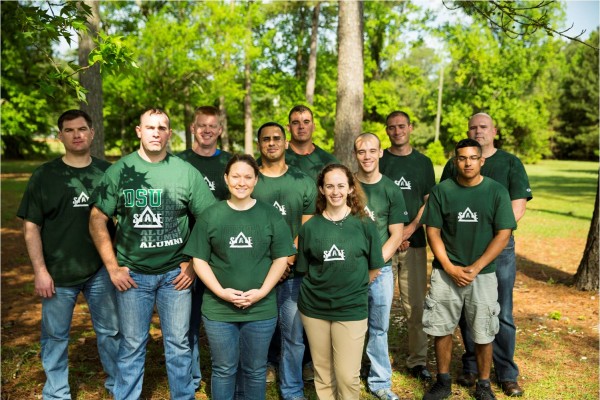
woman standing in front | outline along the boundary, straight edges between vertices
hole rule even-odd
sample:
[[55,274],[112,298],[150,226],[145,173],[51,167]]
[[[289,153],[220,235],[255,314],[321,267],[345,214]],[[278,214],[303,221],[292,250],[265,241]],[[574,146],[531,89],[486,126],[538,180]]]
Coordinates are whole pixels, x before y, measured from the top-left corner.
[[212,367],[211,398],[215,400],[245,399],[256,400],[265,398],[267,350],[277,322],[277,307],[275,294],[272,290],[287,267],[287,257],[295,253],[289,228],[282,217],[273,207],[256,201],[251,195],[258,178],[259,170],[255,160],[250,155],[234,155],[226,166],[225,181],[230,193],[230,199],[219,202],[205,211],[196,223],[185,249],[185,253],[193,257],[194,269],[207,288],[203,296],[202,317],[211,352]]
[[368,286],[377,276],[384,263],[381,244],[375,224],[366,216],[364,209],[366,203],[363,192],[348,168],[339,164],[332,164],[325,167],[318,177],[317,184],[319,190],[315,216],[301,227],[299,234],[299,248],[297,271],[305,273],[300,293],[298,305],[310,345],[315,371],[315,387],[320,400],[336,399],[341,400],[359,399],[360,389],[360,369],[368,316]]

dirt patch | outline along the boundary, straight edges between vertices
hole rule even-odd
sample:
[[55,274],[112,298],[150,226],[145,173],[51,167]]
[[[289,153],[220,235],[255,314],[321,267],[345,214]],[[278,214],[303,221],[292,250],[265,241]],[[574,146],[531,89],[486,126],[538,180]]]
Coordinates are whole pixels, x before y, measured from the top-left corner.
[[[575,386],[582,375],[582,367],[590,380],[597,380],[598,368],[598,299],[596,293],[578,291],[570,285],[585,244],[584,240],[521,240],[517,238],[518,269],[514,293],[514,305],[515,321],[518,328],[518,346],[515,358],[521,369],[521,377],[526,383],[547,379],[547,370],[540,371],[539,365],[552,365],[557,356],[552,349],[536,343],[539,338],[554,335],[568,345],[557,367],[566,378],[571,377]],[[15,218],[1,228],[2,278],[1,282],[2,298],[1,304],[2,320],[2,399],[40,398],[44,377],[39,358],[39,338],[41,305],[38,297],[33,295],[33,275],[22,237],[21,221]],[[81,295],[73,317],[72,332],[73,344],[70,348],[71,367],[70,374],[73,398],[108,399],[102,386],[103,376],[95,347],[95,340],[84,300]],[[147,366],[143,397],[155,399],[167,398],[168,393],[163,384],[166,380],[159,322],[155,317],[152,324],[151,339],[148,347]],[[390,344],[391,351],[401,357],[405,350],[404,344]],[[525,353],[519,349],[519,342],[531,344],[532,351]],[[393,366],[402,371],[404,361],[399,359]],[[396,300],[393,312],[397,314],[399,309]],[[206,394],[198,393],[196,398],[206,398]],[[85,397],[78,397],[76,393],[86,393]],[[206,360],[203,364],[203,370],[210,363]],[[391,319],[402,320],[395,314]],[[210,373],[204,370],[205,377]]]

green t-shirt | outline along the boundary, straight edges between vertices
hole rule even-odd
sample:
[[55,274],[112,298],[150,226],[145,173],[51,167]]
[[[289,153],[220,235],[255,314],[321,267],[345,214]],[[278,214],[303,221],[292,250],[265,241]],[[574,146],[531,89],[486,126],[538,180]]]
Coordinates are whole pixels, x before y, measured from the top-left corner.
[[358,321],[368,317],[368,293],[369,281],[368,270],[381,268],[385,265],[382,254],[382,246],[375,224],[367,218],[362,220],[352,215],[348,216],[342,223],[337,225],[320,215],[316,215],[299,228],[299,250],[297,264],[297,271],[305,274],[301,284],[298,306],[302,313],[312,318],[339,321]]
[[206,208],[215,202],[214,197],[198,171],[185,161],[169,154],[161,162],[153,163],[143,160],[137,151],[124,157],[108,168],[101,183],[92,196],[92,203],[109,217],[116,216],[117,220],[116,251],[119,265],[128,267],[137,273],[152,274],[161,274],[178,267],[180,263],[188,259],[183,253],[183,248],[190,234],[188,213],[197,218]]
[[[291,230],[292,237],[295,238],[301,225],[303,215],[313,215],[315,212],[317,190],[315,182],[303,172],[292,166],[288,166],[288,170],[281,176],[277,177],[270,177],[260,174],[258,182],[254,189],[252,196],[258,200],[272,206],[281,214]],[[287,278],[294,276],[294,269]]]
[[[481,175],[489,177],[503,185],[509,192],[511,200],[523,199],[532,200],[532,194],[527,174],[521,161],[514,155],[500,149],[499,149],[490,157],[485,159],[485,162],[481,170]],[[441,181],[457,176],[457,172],[453,157],[446,164],[442,174]]]
[[307,155],[302,155],[295,153],[291,148],[287,148],[285,156],[286,164],[296,167],[312,178],[316,183],[318,175],[325,166],[330,164],[339,163],[339,162],[335,157],[319,147],[315,144],[315,148],[313,152]]
[[[424,204],[424,198],[435,184],[435,175],[432,162],[429,158],[413,148],[411,153],[406,156],[399,156],[392,154],[387,148],[384,152],[379,164],[380,172],[391,179],[395,184],[401,188],[407,208],[409,221],[412,222],[416,217],[419,210]],[[409,239],[411,247],[418,248],[426,247],[426,241],[424,228],[420,226]]]
[[[184,251],[187,255],[206,261],[210,266],[217,279],[223,288],[231,288],[244,291],[260,288],[269,272],[274,259],[296,254],[289,228],[279,213],[272,207],[259,201],[250,209],[242,211],[232,209],[226,201],[221,201],[205,211],[197,221]],[[254,321],[277,317],[277,307],[275,291],[271,291],[267,296],[247,309],[239,309],[232,304],[221,299],[207,288],[203,294],[202,314],[211,320],[229,322]]]
[[[360,182],[361,186],[366,194],[368,201],[365,210],[369,216],[376,224],[381,242],[383,246],[390,237],[389,230],[389,225],[409,222],[408,216],[402,191],[386,176],[382,176],[381,180],[377,183],[371,184]],[[392,261],[386,260],[386,265]]]
[[228,152],[222,150],[218,150],[218,154],[208,157],[202,156],[196,153],[192,149],[188,149],[176,155],[192,164],[202,174],[205,181],[217,200],[226,200],[229,196],[229,192],[224,179],[224,174],[225,168],[232,155]]
[[[102,265],[102,261],[94,245],[89,232],[90,196],[99,183],[110,163],[93,157],[91,164],[83,168],[70,167],[59,158],[42,165],[33,172],[16,215],[41,227],[41,235],[44,259],[48,270],[56,286],[63,287],[81,284],[95,274]],[[109,220],[109,230],[114,231],[114,225]]]
[[[472,187],[465,187],[460,185],[455,178],[443,181],[432,189],[421,220],[425,225],[441,229],[441,235],[448,257],[454,265],[466,266],[470,265],[480,258],[494,237],[497,231],[505,229],[516,229],[516,224],[509,196],[507,190],[497,182],[485,176],[480,184]],[[495,260],[481,270],[481,274],[495,272]],[[433,267],[443,268],[438,260],[434,258]]]

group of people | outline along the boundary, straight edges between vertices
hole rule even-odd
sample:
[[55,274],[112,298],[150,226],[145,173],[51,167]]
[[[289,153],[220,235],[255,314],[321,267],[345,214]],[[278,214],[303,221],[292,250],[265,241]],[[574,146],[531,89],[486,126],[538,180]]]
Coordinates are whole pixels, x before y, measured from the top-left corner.
[[[525,171],[518,158],[494,147],[495,126],[489,114],[476,114],[469,119],[468,138],[457,143],[454,156],[445,167],[441,183],[436,186],[432,161],[409,144],[413,127],[408,114],[396,110],[386,117],[386,131],[392,145],[383,151],[379,138],[371,133],[358,134],[354,141],[356,172],[313,143],[314,122],[312,110],[299,104],[289,112],[287,129],[275,122],[264,123],[256,133],[261,158],[225,152],[217,147],[223,127],[219,110],[211,106],[197,107],[191,127],[195,140],[193,148],[174,156],[166,150],[172,132],[167,114],[159,109],[145,110],[136,129],[141,148],[111,165],[89,155],[94,133],[90,117],[81,110],[68,110],[58,119],[59,137],[66,155],[40,166],[31,177],[17,214],[24,222],[25,240],[35,275],[35,293],[42,297],[41,359],[46,375],[43,399],[70,399],[67,352],[73,308],[79,292],[83,292],[89,306],[108,391],[116,400],[141,398],[146,350],[154,307],[160,319],[170,394],[172,399],[193,399],[201,383],[199,348],[200,326],[204,326],[211,354],[211,399],[265,399],[268,360],[277,365],[280,392],[284,400],[304,399],[303,367],[312,366],[318,399],[359,399],[361,366],[366,366],[368,390],[379,400],[399,399],[392,389],[388,331],[396,278],[408,326],[407,372],[426,383],[433,380],[427,366],[428,335],[434,336],[438,377],[423,399],[445,399],[451,395],[450,361],[453,331],[460,326],[465,346],[463,372],[456,383],[475,388],[476,399],[494,399],[489,375],[493,359],[498,382],[509,397],[524,394],[517,382],[518,368],[514,362],[515,328],[512,318],[512,292],[516,267],[512,233],[532,196]],[[427,241],[435,257],[427,296]]]

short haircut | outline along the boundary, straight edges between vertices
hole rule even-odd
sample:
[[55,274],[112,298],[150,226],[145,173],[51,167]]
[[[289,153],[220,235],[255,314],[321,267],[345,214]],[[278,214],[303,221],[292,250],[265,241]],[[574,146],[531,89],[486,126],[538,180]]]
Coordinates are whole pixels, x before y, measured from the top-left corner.
[[208,105],[209,106],[200,106],[195,109],[194,114],[194,122],[199,115],[215,116],[218,120],[220,125],[222,122],[222,116],[220,110],[216,107]]
[[146,115],[162,115],[166,116],[167,120],[167,127],[170,128],[170,120],[168,114],[164,111],[158,108],[149,108],[141,114],[140,119],[140,127],[142,124],[142,118]]
[[495,126],[493,118],[488,114],[484,112],[480,112],[472,115],[469,119],[469,124],[470,126],[470,121],[475,117],[480,116],[488,117],[491,122],[492,127],[494,127]]
[[288,122],[291,122],[291,117],[293,113],[299,113],[308,112],[311,116],[311,120],[312,118],[314,122],[314,117],[311,109],[306,106],[302,105],[295,105],[290,111],[288,115]]
[[378,144],[378,148],[381,148],[381,144],[380,140],[378,136],[370,132],[366,132],[361,134],[355,139],[354,144],[354,150],[356,153],[357,147],[357,143],[359,140],[360,139],[364,139],[370,137],[374,138],[376,140]]
[[262,130],[265,128],[270,127],[275,127],[279,128],[281,132],[285,139],[285,129],[279,124],[275,122],[270,121],[265,123],[258,128],[257,135],[257,139],[260,140]]
[[402,116],[406,118],[409,125],[411,125],[411,121],[410,117],[407,113],[403,111],[398,110],[390,113],[386,118],[386,126],[390,118],[392,118],[398,116]]
[[72,109],[66,111],[60,115],[57,122],[59,131],[62,131],[64,122],[73,120],[81,117],[84,118],[87,124],[90,129],[92,128],[92,118],[85,111],[81,110]]
[[481,145],[477,141],[473,139],[467,138],[468,139],[463,139],[458,142],[455,147],[455,156],[459,155],[458,154],[458,150],[462,148],[471,147],[476,147],[480,156],[482,155],[482,150]]

